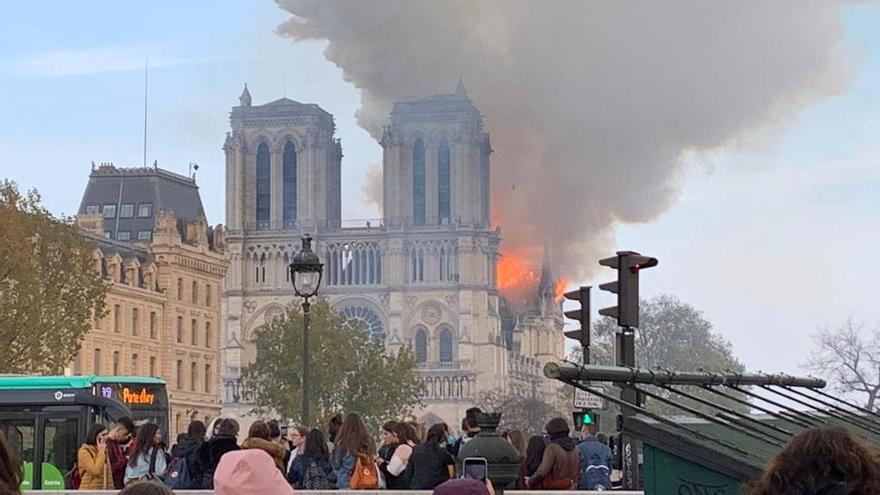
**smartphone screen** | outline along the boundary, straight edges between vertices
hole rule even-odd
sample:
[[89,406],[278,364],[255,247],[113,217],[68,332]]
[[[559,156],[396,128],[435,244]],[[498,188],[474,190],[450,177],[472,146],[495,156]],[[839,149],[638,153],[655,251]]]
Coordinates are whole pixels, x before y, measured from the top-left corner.
[[463,459],[462,469],[464,478],[473,479],[485,482],[487,478],[487,468],[488,466],[486,458],[469,458],[471,457]]

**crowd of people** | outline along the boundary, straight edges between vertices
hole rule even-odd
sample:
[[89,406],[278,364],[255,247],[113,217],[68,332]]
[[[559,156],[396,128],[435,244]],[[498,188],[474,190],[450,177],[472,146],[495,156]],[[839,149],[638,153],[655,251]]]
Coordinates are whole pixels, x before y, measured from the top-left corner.
[[[219,495],[250,493],[288,495],[296,489],[322,490],[345,489],[432,490],[436,495],[469,493],[488,495],[495,493],[490,482],[456,477],[456,466],[462,446],[479,435],[478,408],[468,410],[460,437],[453,437],[447,425],[440,422],[427,428],[411,420],[389,421],[382,425],[379,443],[356,412],[332,418],[326,430],[301,427],[282,428],[277,421],[255,421],[241,441],[238,421],[219,417],[208,426],[195,420],[167,452],[163,434],[155,424],[147,423],[136,427],[130,418],[121,418],[112,426],[93,425],[78,452],[76,465],[69,475],[69,483],[82,490],[121,490],[120,495],[169,495],[175,490],[193,489],[210,490]],[[866,444],[843,427],[810,428],[794,438],[767,466],[764,478],[743,488],[748,495],[803,494],[830,495],[859,494],[880,494],[880,456],[875,448]],[[520,465],[515,489],[542,490],[607,490],[611,488],[612,452],[603,436],[588,426],[575,439],[565,418],[557,417],[546,423],[543,434],[527,438],[517,429],[502,433],[518,454]],[[18,495],[23,477],[22,466],[13,459],[0,430],[0,495]]]

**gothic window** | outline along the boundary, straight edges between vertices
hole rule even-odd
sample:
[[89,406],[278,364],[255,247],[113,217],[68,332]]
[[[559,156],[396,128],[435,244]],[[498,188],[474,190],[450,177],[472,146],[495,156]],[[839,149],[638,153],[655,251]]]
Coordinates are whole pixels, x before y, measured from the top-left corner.
[[426,363],[428,354],[427,343],[427,333],[424,328],[420,327],[417,331],[415,335],[415,351],[416,359],[418,363]]
[[438,151],[438,219],[440,224],[448,223],[451,215],[451,197],[450,174],[450,150],[447,142],[444,138],[440,143]]
[[445,328],[440,332],[439,355],[440,362],[453,362],[453,339],[452,330]]
[[425,186],[425,180],[426,176],[425,169],[425,150],[423,140],[420,138],[416,140],[413,149],[413,224],[422,225],[426,223]]
[[285,228],[290,228],[294,226],[296,222],[297,210],[297,157],[294,144],[288,141],[284,147],[282,160],[283,202],[283,219]]
[[352,305],[344,307],[339,314],[348,321],[345,323],[351,326],[366,331],[373,337],[381,337],[384,333],[384,324],[379,316],[371,309],[363,305]]
[[262,143],[257,147],[256,164],[256,219],[258,228],[265,229],[269,227],[270,215],[271,188],[270,167],[270,154],[268,144]]

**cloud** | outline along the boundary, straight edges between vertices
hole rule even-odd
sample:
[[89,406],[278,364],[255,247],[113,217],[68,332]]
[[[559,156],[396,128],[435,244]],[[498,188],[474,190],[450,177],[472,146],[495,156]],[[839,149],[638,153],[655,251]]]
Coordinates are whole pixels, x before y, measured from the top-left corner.
[[484,115],[493,140],[493,217],[503,226],[504,246],[539,250],[547,240],[565,274],[576,279],[587,275],[600,254],[610,249],[610,234],[618,224],[652,222],[677,201],[687,166],[683,157],[764,140],[793,119],[805,107],[848,88],[853,65],[843,47],[841,11],[846,2],[829,0],[673,0],[662,2],[619,2],[496,0],[425,0],[353,2],[342,0],[276,0],[292,17],[277,30],[293,40],[328,40],[324,56],[342,69],[344,75],[362,94],[358,122],[377,138],[393,103],[405,96],[451,93],[460,74]]
[[117,72],[140,71],[144,70],[145,58],[149,54],[149,67],[156,68],[197,65],[218,61],[219,57],[178,56],[162,53],[157,47],[135,46],[105,46],[71,50],[67,49],[50,50],[0,59],[0,75],[11,77],[33,78],[73,76]]

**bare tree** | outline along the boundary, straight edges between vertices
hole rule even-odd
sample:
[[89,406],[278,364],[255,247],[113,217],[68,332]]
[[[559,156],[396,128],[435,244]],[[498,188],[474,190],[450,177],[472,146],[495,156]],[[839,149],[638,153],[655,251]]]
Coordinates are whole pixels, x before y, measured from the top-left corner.
[[873,411],[880,392],[880,330],[875,329],[867,333],[864,323],[849,318],[837,327],[822,327],[813,337],[815,347],[804,367],[827,378],[838,392],[865,394],[865,407]]
[[515,380],[509,387],[485,392],[478,397],[478,405],[485,411],[502,413],[501,427],[509,429],[518,429],[527,436],[540,433],[547,421],[556,416],[566,417],[568,413],[562,411],[558,406],[560,397],[550,401],[541,389],[542,379],[532,377],[522,380]]

